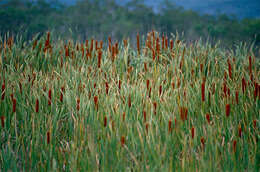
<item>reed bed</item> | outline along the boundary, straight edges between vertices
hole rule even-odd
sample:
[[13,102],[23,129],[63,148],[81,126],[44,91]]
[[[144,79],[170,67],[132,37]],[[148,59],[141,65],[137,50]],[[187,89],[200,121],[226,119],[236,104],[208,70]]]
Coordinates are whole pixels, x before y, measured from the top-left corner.
[[222,49],[218,44],[214,46],[200,41],[189,44],[174,35],[170,38],[157,32],[153,31],[145,35],[136,34],[136,44],[130,45],[128,38],[119,43],[109,36],[108,41],[101,41],[92,39],[81,42],[70,40],[52,40],[50,31],[41,37],[37,37],[30,41],[24,41],[19,37],[15,38],[8,36],[0,38],[0,65],[1,75],[0,81],[1,87],[0,114],[1,118],[0,135],[0,171],[153,171],[259,171],[260,157],[259,129],[260,125],[260,84],[259,80],[260,72],[260,60],[254,56],[252,49],[239,45],[235,51]]

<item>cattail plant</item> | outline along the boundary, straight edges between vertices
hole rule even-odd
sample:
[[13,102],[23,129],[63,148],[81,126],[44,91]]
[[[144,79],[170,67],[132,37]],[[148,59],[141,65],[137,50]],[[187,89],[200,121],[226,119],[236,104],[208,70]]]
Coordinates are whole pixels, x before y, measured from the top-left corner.
[[138,33],[136,37],[137,41],[137,49],[139,56],[140,54],[140,37]]
[[205,102],[205,81],[203,81],[201,85],[201,96],[202,102]]
[[67,46],[65,46],[65,57],[69,57],[70,55],[69,51],[69,47]]
[[164,41],[165,47],[165,49],[168,49],[168,37],[166,35],[165,39],[165,43]]
[[226,116],[227,117],[229,117],[230,113],[230,104],[226,104],[225,108]]
[[19,89],[21,95],[22,93],[22,85],[20,81],[19,82]]
[[147,122],[145,125],[146,133],[148,133],[149,124]]
[[109,88],[108,82],[105,82],[106,92],[106,93],[108,96]]
[[187,120],[187,116],[188,110],[186,107],[180,107],[180,112],[181,120],[183,121]]
[[50,44],[50,32],[47,32],[47,38],[45,42],[44,52],[45,52],[49,49],[51,45]]
[[14,97],[14,94],[12,92],[10,96],[11,97],[11,101],[13,101]]
[[143,114],[143,119],[145,123],[146,121],[146,111],[144,109]]
[[228,67],[229,77],[232,81],[232,68],[231,63],[229,58],[227,61],[228,63]]
[[9,50],[11,50],[14,40],[13,36],[9,38],[8,37],[7,43]]
[[101,49],[98,53],[98,68],[100,68],[101,64],[102,53]]
[[205,141],[204,137],[201,137],[200,141],[201,141],[202,148],[204,149],[205,145]]
[[148,71],[147,67],[147,63],[145,61],[144,64],[144,68],[146,73]]
[[159,98],[161,96],[162,92],[162,85],[160,85],[159,88]]
[[249,71],[251,75],[252,73],[252,58],[253,57],[249,56]]
[[119,52],[118,43],[117,41],[115,44],[115,52],[117,56]]
[[97,51],[99,49],[98,46],[98,41],[96,39],[95,44],[95,50]]
[[146,87],[148,91],[149,89],[150,81],[147,79],[146,82]]
[[121,87],[121,80],[118,81],[118,87],[120,93]]
[[153,29],[152,34],[153,44],[153,48],[155,48],[155,40],[156,42],[155,37],[155,31]]
[[88,48],[89,42],[88,40],[85,40],[85,44],[86,48]]
[[5,116],[1,116],[1,125],[3,129],[5,126]]
[[235,139],[233,142],[233,152],[235,153],[236,152],[236,148],[237,142]]
[[93,52],[94,44],[94,39],[91,39],[90,52],[92,53]]
[[257,121],[255,120],[253,120],[253,126],[256,130]]
[[[26,157],[28,149],[20,149],[16,145],[25,146],[23,140],[30,140],[30,132],[41,140],[41,134],[44,144],[37,142],[31,142],[32,152],[39,156],[44,151],[48,155],[44,160],[35,156],[31,156],[33,164],[40,164],[41,169],[49,169],[44,161],[52,161],[53,157],[61,157],[69,152],[73,156],[77,156],[77,146],[81,152],[89,152],[89,147],[94,147],[94,159],[106,159],[109,154],[102,153],[102,148],[107,149],[117,155],[113,157],[112,164],[104,163],[90,164],[89,169],[110,169],[124,154],[130,157],[121,158],[122,165],[118,168],[120,172],[126,166],[135,171],[141,168],[151,170],[175,164],[177,169],[181,169],[196,166],[197,171],[205,171],[207,164],[212,164],[210,168],[215,167],[217,171],[226,171],[239,164],[240,169],[246,169],[254,171],[258,153],[255,147],[259,130],[258,102],[260,97],[258,70],[259,58],[254,58],[253,51],[243,48],[243,52],[237,51],[236,56],[241,58],[236,62],[231,58],[223,58],[222,56],[231,53],[216,46],[204,45],[200,40],[191,44],[179,41],[177,35],[167,39],[168,33],[160,34],[154,31],[147,34],[146,40],[142,43],[144,37],[138,34],[134,38],[134,50],[127,38],[121,42],[112,41],[111,36],[105,44],[93,38],[84,42],[75,41],[58,40],[52,45],[52,37],[37,38],[30,41],[14,43],[13,49],[8,49],[8,36],[0,38],[0,66],[3,71],[0,77],[0,143],[11,147],[13,152],[19,152],[19,156]],[[170,150],[174,144],[176,151],[170,159],[159,156],[157,164],[150,163],[149,159],[157,155],[159,150],[166,151]],[[84,156],[79,156],[77,160],[65,166],[69,169],[80,164],[79,169],[84,169]],[[240,163],[246,155],[244,148],[250,148],[250,161],[246,163]],[[214,165],[214,160],[218,163],[228,159],[228,165]],[[8,162],[0,158],[1,167],[8,167]],[[32,115],[22,116],[28,111],[33,111],[38,120]],[[146,151],[145,154],[139,153],[149,149],[154,147],[156,151]],[[63,161],[57,161],[57,167],[63,166]],[[247,56],[244,60],[242,57],[250,52],[253,58]],[[87,115],[79,115],[82,111],[87,111]],[[183,163],[177,163],[180,155]],[[54,124],[57,120],[59,124],[58,129]],[[29,125],[22,125],[25,119]],[[187,145],[183,147],[183,141],[187,141]],[[89,146],[83,144],[87,139]],[[23,139],[19,138],[23,130]],[[220,149],[226,153],[219,154]],[[67,122],[67,117],[73,119]],[[115,140],[118,146],[113,146]],[[40,125],[44,129],[37,129]],[[31,171],[26,167],[24,171]],[[22,58],[25,54],[26,59]],[[55,150],[54,154],[50,152]]]
[[76,108],[78,112],[80,109],[80,100],[81,99],[77,98],[77,103]]
[[245,93],[247,84],[246,83],[244,76],[242,79],[242,87],[243,95]]
[[121,146],[124,147],[125,143],[125,136],[121,136]]
[[75,51],[73,49],[71,52],[71,58],[74,59],[75,55]]
[[162,38],[162,43],[161,41],[162,46],[162,50],[166,49],[165,48],[165,38],[163,33]]
[[128,78],[129,78],[132,71],[133,71],[133,67],[131,66],[127,68],[127,74]]
[[152,45],[150,44],[152,44],[151,40],[151,36],[152,35],[148,34],[146,43],[146,47],[150,49],[151,51],[152,49]]
[[52,96],[51,93],[51,87],[48,92],[48,105],[51,105]]
[[195,128],[193,126],[191,129],[191,133],[192,139],[194,139],[195,133]]
[[36,99],[35,110],[36,113],[40,112],[39,111],[39,101],[40,100]]
[[210,114],[208,112],[206,115],[206,118],[209,124],[210,124]]
[[203,63],[201,63],[200,66],[200,71],[202,74],[203,70]]
[[173,91],[175,89],[175,85],[174,80],[171,84]]
[[239,102],[239,92],[237,91],[235,92],[235,96],[236,104],[240,103]]
[[13,98],[12,103],[13,103],[12,108],[14,114],[16,111],[16,100],[17,99]]
[[36,39],[33,44],[32,50],[34,50],[36,48],[38,41]]
[[172,129],[172,122],[171,118],[168,122],[168,132],[171,133]]
[[47,134],[47,139],[46,137],[47,141],[47,144],[51,143],[50,142],[50,131],[48,131]]
[[160,46],[159,37],[157,37],[156,42],[156,52],[159,58],[160,50]]
[[152,51],[152,58],[154,62],[156,55],[154,48]]
[[177,88],[180,88],[181,82],[180,78],[178,76],[177,83]]
[[112,61],[113,63],[116,57],[116,47],[114,46],[112,46],[112,52],[111,50],[112,54]]
[[98,110],[98,97],[96,96],[94,96],[94,103],[97,110]]
[[84,58],[85,52],[85,51],[83,43],[81,43],[81,52],[82,60]]
[[131,95],[129,93],[128,100],[128,107],[131,108]]
[[126,114],[127,113],[123,112],[123,121],[125,121],[125,118]]
[[173,47],[173,40],[171,38],[170,43],[170,48],[172,51]]
[[109,46],[109,51],[112,52],[112,42],[111,37],[108,38]]
[[86,60],[90,59],[91,57],[91,53],[89,49],[90,48],[86,48]]

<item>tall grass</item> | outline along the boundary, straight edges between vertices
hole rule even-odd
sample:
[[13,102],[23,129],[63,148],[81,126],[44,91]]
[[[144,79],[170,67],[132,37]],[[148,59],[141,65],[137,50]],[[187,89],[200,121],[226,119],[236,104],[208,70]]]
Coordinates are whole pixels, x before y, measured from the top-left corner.
[[259,171],[260,157],[259,129],[260,125],[260,93],[259,74],[260,62],[249,49],[244,49],[240,47],[235,51],[224,50],[217,45],[204,44],[198,41],[193,44],[188,45],[177,37],[168,38],[160,35],[156,32],[151,32],[144,36],[137,34],[136,45],[130,45],[126,39],[121,44],[108,38],[108,46],[103,46],[103,42],[94,39],[81,42],[53,40],[50,33],[42,37],[27,42],[10,37],[0,38],[1,95],[0,106],[1,125],[0,130],[0,171],[47,171],[51,170],[66,171],[157,171],[161,170],[186,171]]

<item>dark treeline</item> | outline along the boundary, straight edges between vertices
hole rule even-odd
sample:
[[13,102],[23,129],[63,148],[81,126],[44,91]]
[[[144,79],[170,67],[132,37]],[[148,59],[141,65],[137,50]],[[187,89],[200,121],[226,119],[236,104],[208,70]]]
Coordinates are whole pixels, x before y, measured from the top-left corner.
[[184,33],[185,40],[196,40],[200,38],[214,42],[221,40],[222,44],[226,46],[231,45],[240,41],[251,42],[255,41],[256,46],[260,46],[260,19],[245,19],[239,20],[235,17],[229,17],[225,15],[212,16],[208,15],[201,15],[193,11],[188,11],[176,6],[165,0],[163,4],[155,11],[138,0],[133,0],[126,4],[120,5],[114,0],[79,0],[76,4],[69,6],[62,5],[56,0],[40,0],[36,1],[30,0],[9,0],[0,2],[0,34],[3,35],[9,32],[11,34],[20,34],[28,39],[37,33],[43,33],[50,30],[56,33],[59,37],[83,40],[91,37],[95,37],[99,39],[105,39],[109,36],[119,39],[126,37],[133,37],[137,32],[144,33],[154,29],[162,33]]

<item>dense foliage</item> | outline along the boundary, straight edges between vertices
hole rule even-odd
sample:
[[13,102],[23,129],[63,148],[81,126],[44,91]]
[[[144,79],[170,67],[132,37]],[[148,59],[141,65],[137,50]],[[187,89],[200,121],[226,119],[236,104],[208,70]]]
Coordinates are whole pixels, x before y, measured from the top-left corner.
[[50,33],[42,37],[38,37],[31,41],[25,42],[19,37],[15,39],[11,37],[4,38],[0,37],[0,88],[0,171],[182,171],[259,171],[260,157],[260,145],[259,138],[260,120],[259,116],[260,104],[260,60],[254,56],[252,51],[243,46],[237,47],[236,51],[224,50],[217,45],[204,44],[199,41],[190,46],[177,37],[169,37],[152,31],[147,35],[141,36],[137,35],[135,44],[130,44],[128,40],[117,42],[109,38],[106,42],[93,39],[80,42],[58,40],[54,41]]

